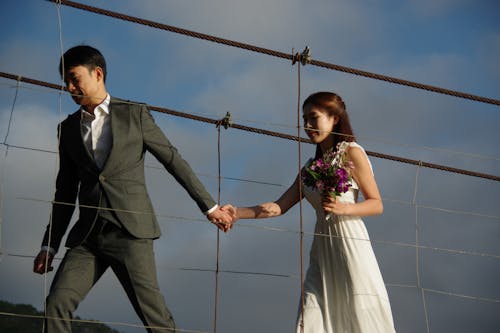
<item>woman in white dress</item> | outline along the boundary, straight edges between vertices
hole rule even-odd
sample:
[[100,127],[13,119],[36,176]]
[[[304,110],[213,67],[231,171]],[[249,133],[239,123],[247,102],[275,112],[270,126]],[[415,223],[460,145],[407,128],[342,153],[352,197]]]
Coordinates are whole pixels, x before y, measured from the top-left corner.
[[[350,183],[347,192],[332,196],[314,187],[305,185],[305,168],[310,167],[313,159],[308,161],[301,174],[277,201],[264,203],[251,207],[235,207],[228,205],[222,208],[233,213],[234,219],[251,219],[275,217],[285,213],[300,200],[301,190],[315,210],[317,219],[314,238],[310,254],[310,263],[304,282],[304,308],[299,311],[296,333],[388,333],[395,332],[390,305],[385,285],[364,224],[360,216],[378,215],[382,213],[383,205],[369,160],[363,148],[355,142],[345,105],[340,96],[329,92],[318,92],[309,96],[303,103],[304,128],[311,141],[317,145],[315,160],[323,158],[327,154],[337,154],[332,164],[341,163],[347,169],[350,176]],[[359,190],[363,193],[364,201],[357,202]]]

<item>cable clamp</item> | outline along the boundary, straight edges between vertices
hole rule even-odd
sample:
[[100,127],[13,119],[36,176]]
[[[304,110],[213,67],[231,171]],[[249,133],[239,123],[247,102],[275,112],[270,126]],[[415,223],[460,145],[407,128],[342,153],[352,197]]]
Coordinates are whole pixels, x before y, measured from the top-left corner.
[[216,124],[217,129],[218,128],[222,125],[226,130],[229,126],[230,128],[232,124],[231,116],[231,113],[228,111],[223,119],[219,120]]
[[300,55],[298,52],[293,55],[292,60],[292,64],[293,66],[296,62],[300,61],[303,66],[304,66],[307,64],[311,63],[311,54],[310,49],[307,45],[303,51]]

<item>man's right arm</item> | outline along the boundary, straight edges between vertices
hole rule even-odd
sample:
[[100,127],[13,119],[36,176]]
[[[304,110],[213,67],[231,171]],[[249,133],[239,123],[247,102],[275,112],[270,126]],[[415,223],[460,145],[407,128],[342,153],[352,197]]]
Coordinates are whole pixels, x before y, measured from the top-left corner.
[[78,168],[68,155],[64,151],[63,146],[60,142],[59,147],[59,169],[56,181],[56,189],[52,205],[51,220],[47,227],[43,238],[41,251],[38,254],[34,262],[34,272],[42,274],[52,270],[51,263],[60,245],[62,237],[64,236],[74,211],[79,183],[79,178],[77,172]]

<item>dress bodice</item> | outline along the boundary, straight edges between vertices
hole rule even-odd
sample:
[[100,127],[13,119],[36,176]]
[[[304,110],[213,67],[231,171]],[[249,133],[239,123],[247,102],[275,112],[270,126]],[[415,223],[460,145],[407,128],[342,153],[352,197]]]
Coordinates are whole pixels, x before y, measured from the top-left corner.
[[[313,207],[317,212],[323,212],[322,205],[322,195],[320,191],[314,188],[307,186],[302,182],[304,195],[306,199]],[[359,187],[355,180],[351,178],[351,183],[352,185],[347,192],[343,193],[336,197],[338,201],[346,203],[356,203],[358,199]],[[358,144],[354,142],[349,142],[348,145],[350,147],[355,147],[359,148],[366,154],[363,148]],[[312,158],[305,163],[305,166],[312,162]],[[367,159],[371,169],[371,164],[368,158]],[[332,162],[335,163],[335,160]]]

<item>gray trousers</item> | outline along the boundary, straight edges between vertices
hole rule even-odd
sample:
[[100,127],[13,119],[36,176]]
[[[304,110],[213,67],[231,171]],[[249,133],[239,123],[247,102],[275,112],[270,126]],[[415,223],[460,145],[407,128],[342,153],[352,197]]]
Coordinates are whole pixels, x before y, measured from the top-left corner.
[[136,239],[110,222],[101,219],[97,221],[96,226],[84,244],[68,250],[59,266],[46,301],[46,310],[45,333],[70,333],[72,314],[80,303],[106,270],[110,267],[118,278],[134,308],[149,333],[174,332],[175,326],[174,321],[159,290],[153,248],[153,239]]

